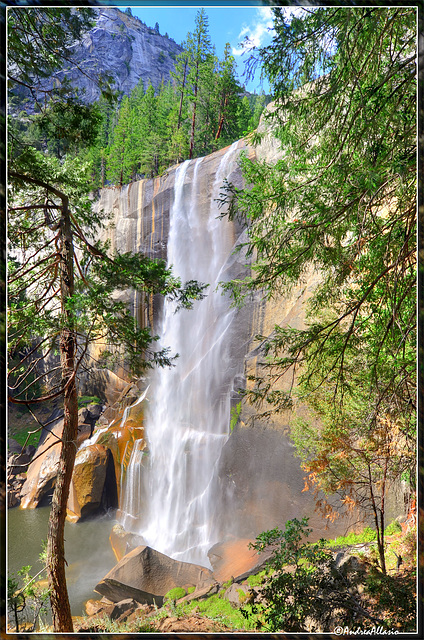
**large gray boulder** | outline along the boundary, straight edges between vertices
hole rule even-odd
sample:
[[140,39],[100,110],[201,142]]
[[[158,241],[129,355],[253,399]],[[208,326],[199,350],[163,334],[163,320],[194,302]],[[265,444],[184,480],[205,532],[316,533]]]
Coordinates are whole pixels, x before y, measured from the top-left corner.
[[124,556],[121,560],[95,587],[95,591],[113,602],[119,602],[124,599],[131,598],[142,604],[156,604],[161,606],[167,592],[176,587],[182,587],[186,589],[193,586],[199,588],[213,585],[215,581],[211,571],[205,567],[175,560],[147,546],[140,546]]

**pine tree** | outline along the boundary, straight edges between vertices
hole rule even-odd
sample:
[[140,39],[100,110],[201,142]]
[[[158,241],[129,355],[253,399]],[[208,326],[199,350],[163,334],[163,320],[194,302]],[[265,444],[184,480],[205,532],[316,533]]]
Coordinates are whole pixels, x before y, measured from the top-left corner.
[[[90,241],[88,235],[95,236],[100,220],[91,210],[90,190],[92,186],[87,164],[75,156],[65,155],[61,160],[29,142],[24,128],[16,125],[12,116],[9,131],[8,158],[9,162],[8,235],[10,249],[8,298],[9,308],[9,400],[15,403],[29,406],[55,398],[63,398],[64,421],[59,465],[49,521],[47,553],[47,563],[54,632],[72,632],[73,626],[66,585],[64,538],[66,507],[76,451],[78,413],[76,379],[78,370],[86,357],[90,341],[105,337],[116,350],[125,342],[127,364],[139,371],[155,363],[170,364],[168,350],[155,353],[149,348],[153,338],[148,330],[138,328],[125,306],[112,298],[113,291],[130,287],[150,293],[159,293],[179,299],[182,305],[190,305],[190,300],[203,295],[196,282],[182,288],[163,262],[153,262],[141,255],[110,254],[107,247]],[[15,97],[21,87],[33,98],[36,110],[43,116],[59,113],[62,131],[67,140],[83,140],[73,108],[67,111],[71,95],[67,86],[45,90],[42,80],[52,75],[68,57],[70,48],[90,24],[94,13],[88,9],[46,8],[28,8],[12,8],[8,14],[9,24],[8,52],[11,69],[9,82]],[[60,366],[51,370],[47,365],[40,371],[37,367],[54,349],[60,353]],[[43,393],[43,384],[50,377],[50,387]],[[39,100],[40,94],[50,96],[45,102]],[[53,109],[63,104],[63,112]],[[97,129],[93,120],[93,138]]]
[[220,63],[218,73],[218,87],[217,87],[219,99],[218,123],[215,141],[217,141],[222,135],[224,144],[230,142],[238,137],[239,131],[237,124],[237,118],[240,113],[240,96],[241,88],[236,79],[236,69],[235,60],[231,53],[230,43],[226,43],[224,51],[224,55],[223,59]]
[[208,29],[208,19],[204,7],[198,11],[195,21],[195,29],[193,33],[189,33],[187,37],[187,45],[190,57],[189,62],[190,72],[189,77],[190,89],[190,100],[192,111],[190,136],[189,159],[193,158],[195,151],[195,139],[197,110],[199,99],[199,94],[204,87],[202,85],[202,74],[204,70],[204,65],[210,63],[210,57],[212,54],[212,46],[210,40]]
[[132,167],[131,160],[131,151],[130,142],[132,126],[130,106],[128,97],[124,95],[119,110],[117,123],[113,131],[112,141],[108,150],[108,165],[107,178],[120,186],[121,186],[130,179]]

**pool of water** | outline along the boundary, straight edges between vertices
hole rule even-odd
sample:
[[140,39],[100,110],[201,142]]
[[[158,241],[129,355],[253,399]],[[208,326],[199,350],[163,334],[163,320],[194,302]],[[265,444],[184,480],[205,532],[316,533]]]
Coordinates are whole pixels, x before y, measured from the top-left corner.
[[[100,519],[74,524],[66,522],[65,529],[65,555],[68,565],[66,569],[68,592],[73,616],[85,613],[84,602],[91,598],[100,599],[101,595],[94,593],[94,587],[116,563],[109,539],[112,528],[116,521],[112,518],[106,516]],[[48,527],[49,507],[44,507],[33,509],[24,509],[14,508],[8,510],[7,534],[8,554],[8,572],[15,572],[23,566],[32,565],[31,575],[35,575],[42,567],[39,557],[42,547],[42,540],[46,540]]]

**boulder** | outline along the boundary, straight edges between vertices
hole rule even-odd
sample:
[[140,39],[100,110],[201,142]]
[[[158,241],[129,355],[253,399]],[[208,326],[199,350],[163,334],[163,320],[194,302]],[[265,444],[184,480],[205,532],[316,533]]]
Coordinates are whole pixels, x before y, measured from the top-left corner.
[[59,459],[60,451],[60,440],[63,429],[63,420],[61,420],[51,427],[50,432],[44,440],[38,447],[34,457],[35,459],[28,468],[27,477],[21,491],[21,504],[22,508],[33,508],[49,503],[53,492]]
[[106,613],[109,617],[115,605],[110,601],[105,598],[100,599],[102,600],[89,599],[85,604],[85,608],[86,612],[89,617],[93,617],[101,613]]
[[7,441],[8,446],[8,450],[9,452],[19,454],[22,450],[22,446],[14,439],[10,437],[8,437],[8,443]]
[[112,609],[110,615],[111,620],[116,620],[121,622],[128,618],[130,614],[131,614],[138,608],[139,604],[133,598],[129,598],[114,604]]
[[231,579],[239,583],[250,575],[254,575],[263,569],[272,551],[265,551],[259,555],[256,550],[248,548],[249,543],[254,541],[247,539],[233,539],[215,544],[208,552],[208,556],[211,563],[214,577],[219,582],[224,583]]
[[105,446],[98,444],[83,447],[78,451],[73,472],[68,503],[68,512],[67,517],[72,523],[97,514],[101,511],[105,511],[110,507],[117,507],[117,492],[114,466],[111,452]]
[[128,553],[137,547],[144,544],[144,539],[136,534],[125,531],[125,530],[121,524],[117,523],[113,527],[109,538],[113,551],[118,562]]
[[[33,462],[29,465],[26,480],[22,488],[21,495],[21,506],[24,508],[33,508],[50,503],[55,484],[60,452],[60,440],[63,430],[63,419],[59,419],[51,426],[49,431],[46,436],[40,437],[40,443],[35,453]],[[81,409],[79,412],[78,422],[79,428],[77,443],[79,445],[88,437],[91,429],[91,422],[85,422],[86,418],[90,420],[88,409]]]
[[239,606],[243,604],[248,598],[251,590],[247,584],[241,584],[234,583],[228,587],[224,594],[224,598],[234,605]]
[[177,604],[189,602],[193,600],[201,600],[215,594],[219,591],[219,586],[218,583],[216,583],[202,587],[198,587],[191,593],[177,600]]
[[28,466],[33,456],[33,452],[27,452],[28,447],[20,453],[16,453],[9,455],[8,462],[8,475],[16,475],[27,471]]
[[156,603],[160,607],[163,603],[164,597],[168,591],[176,587],[182,587],[187,588],[191,586],[205,587],[215,582],[211,570],[198,565],[177,561],[147,546],[139,546],[122,558],[118,564],[96,585],[94,590],[115,603],[127,598],[132,598],[138,602],[150,604]]

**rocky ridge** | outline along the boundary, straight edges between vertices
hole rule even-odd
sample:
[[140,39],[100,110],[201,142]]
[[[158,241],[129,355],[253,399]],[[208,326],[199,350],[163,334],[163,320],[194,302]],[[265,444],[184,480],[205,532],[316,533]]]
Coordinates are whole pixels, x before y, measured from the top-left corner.
[[[150,82],[156,90],[162,82],[168,82],[174,69],[176,57],[183,49],[174,40],[161,34],[138,19],[112,7],[94,8],[96,13],[95,26],[84,35],[81,42],[75,43],[71,50],[72,62],[46,80],[45,90],[61,83],[66,79],[86,103],[91,103],[99,99],[101,92],[96,80],[100,74],[111,77],[114,90],[126,95],[142,80],[145,90]],[[29,104],[26,110],[30,110]]]

